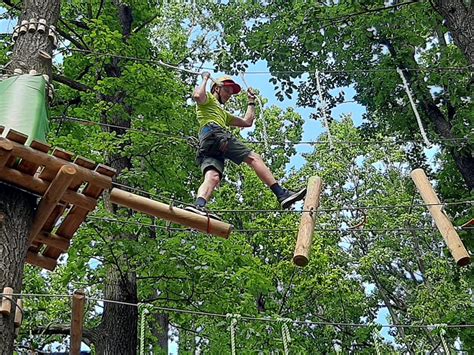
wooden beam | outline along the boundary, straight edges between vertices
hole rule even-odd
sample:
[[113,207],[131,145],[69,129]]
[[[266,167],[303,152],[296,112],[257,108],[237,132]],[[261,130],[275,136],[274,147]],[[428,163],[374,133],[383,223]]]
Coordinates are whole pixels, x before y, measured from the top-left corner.
[[23,303],[22,299],[17,299],[16,304],[17,306],[15,312],[14,324],[15,328],[19,328],[21,325],[23,318]]
[[[47,190],[50,184],[50,183],[39,178],[26,174],[14,169],[6,168],[0,171],[0,179],[33,192],[43,195]],[[83,195],[83,194],[68,190],[64,192],[62,200],[66,202],[80,207],[89,211],[94,210],[98,200]]]
[[126,207],[160,218],[192,228],[203,232],[228,239],[233,227],[230,224],[212,219],[175,207],[172,208],[167,204],[162,203],[118,189],[113,187],[110,194],[110,201],[118,205]]
[[311,248],[316,218],[316,211],[319,207],[319,203],[322,186],[322,181],[320,177],[313,176],[309,178],[308,183],[307,192],[303,208],[305,212],[302,213],[298,235],[297,241],[293,258],[293,262],[298,266],[304,267],[308,264]]
[[0,142],[0,169],[1,169],[6,166],[10,158],[12,153],[13,145],[10,141],[4,140]]
[[56,206],[78,172],[73,166],[63,165],[60,169],[39,203],[31,229],[28,240],[28,245],[30,245],[33,240],[41,231],[47,219]]
[[[72,165],[78,172],[78,177],[92,184],[94,184],[105,189],[112,187],[112,179],[109,177],[90,170],[86,169],[57,157],[45,154],[29,147],[13,142],[13,151],[12,155],[28,161],[35,162],[40,165],[46,166],[49,169],[59,170],[63,165]],[[0,141],[6,139],[1,137],[0,137]]]
[[411,172],[411,176],[427,207],[437,227],[456,262],[460,266],[467,266],[470,262],[470,256],[449,219],[444,212],[440,201],[428,179],[425,173],[422,169],[416,169]]
[[0,308],[0,313],[4,315],[5,316],[9,316],[11,312],[12,308],[12,304],[11,300],[13,297],[13,289],[9,287],[5,287],[3,290],[3,295],[7,297],[2,297],[2,300]]
[[85,304],[85,295],[82,290],[78,290],[74,292],[72,300],[72,305],[71,328],[71,334],[70,355],[79,355],[81,346],[83,331],[83,323]]
[[52,258],[49,258],[37,253],[34,253],[28,250],[26,260],[29,264],[37,266],[48,270],[53,271],[57,265],[57,260]]
[[59,249],[61,252],[65,252],[69,249],[70,245],[70,240],[66,238],[47,232],[43,231],[37,235],[34,240],[34,242],[38,242],[46,245],[52,247]]

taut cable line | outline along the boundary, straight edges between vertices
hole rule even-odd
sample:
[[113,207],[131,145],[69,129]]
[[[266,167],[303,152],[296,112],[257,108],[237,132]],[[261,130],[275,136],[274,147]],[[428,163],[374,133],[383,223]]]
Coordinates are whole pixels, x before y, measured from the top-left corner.
[[[293,319],[289,319],[289,323],[303,325],[350,327],[356,327],[360,328],[369,327],[380,327],[391,328],[395,327],[402,328],[417,328],[436,329],[441,327],[450,328],[474,328],[474,324],[390,324],[360,323],[349,323],[322,321],[303,320]],[[182,309],[177,308],[153,305],[153,301],[147,302],[133,303],[85,296],[91,301],[123,305],[137,308],[147,303],[157,310],[201,316],[225,318],[229,318],[229,314],[218,313],[202,311]],[[46,297],[49,298],[72,298],[74,295],[62,294],[49,294],[27,293],[14,293],[6,296],[16,296],[36,298]],[[239,319],[251,321],[272,322],[281,322],[281,318],[269,317],[259,317],[240,315]],[[4,297],[4,294],[0,292],[0,297]]]

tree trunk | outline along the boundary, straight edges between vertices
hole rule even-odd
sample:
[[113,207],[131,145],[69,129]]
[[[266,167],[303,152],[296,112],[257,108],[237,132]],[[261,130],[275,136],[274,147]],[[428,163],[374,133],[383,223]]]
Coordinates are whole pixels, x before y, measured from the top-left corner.
[[155,313],[154,316],[155,320],[152,325],[152,335],[158,339],[158,343],[154,346],[153,353],[158,355],[159,354],[168,354],[168,342],[169,322],[169,318],[168,314],[163,314]]
[[[28,235],[33,219],[36,200],[34,196],[27,193],[0,183],[0,292],[2,292],[4,287],[11,287],[15,293],[20,293],[22,286],[23,268],[26,257]],[[14,332],[14,328],[13,323],[15,312],[13,307],[10,316],[0,316],[0,349],[2,349],[2,354],[13,354]]]
[[[136,354],[137,346],[138,308],[132,306],[108,303],[104,307],[100,329],[103,335],[100,343],[96,345],[97,354],[113,355],[118,354]],[[114,263],[107,266],[108,270],[105,281],[106,287],[104,293],[105,298],[130,303],[138,303],[136,275],[135,271],[129,271],[127,256],[126,255],[115,258]],[[122,28],[122,34],[126,39],[130,33],[133,19],[131,8],[118,1],[112,1],[117,8],[119,20]],[[107,164],[116,170],[119,177],[123,170],[132,168],[131,158],[118,153],[110,156]],[[122,68],[119,59],[113,58],[110,64],[105,65],[105,71],[108,77],[121,77]],[[112,97],[100,97],[104,101],[113,100],[114,105],[124,105],[125,116],[132,114],[132,109],[124,104],[125,92],[118,92]],[[110,118],[104,113],[103,122],[123,127],[130,127],[130,118],[117,115]],[[119,234],[106,238],[112,242],[118,240],[137,240],[136,235]],[[116,128],[109,128],[119,136],[125,134],[127,130]],[[115,212],[110,205],[111,212]]]
[[[15,293],[21,293],[23,273],[23,268],[26,257],[28,236],[34,216],[35,209],[37,205],[36,197],[20,190],[0,183],[0,291],[5,287],[12,287]],[[33,69],[40,73],[51,75],[51,60],[46,61],[37,56],[40,49],[52,55],[52,42],[48,39],[48,34],[32,33],[27,33],[18,37],[13,48],[12,60],[8,68],[10,74],[15,68],[19,68],[26,72]],[[54,25],[58,21],[60,10],[60,0],[24,0],[22,13],[19,21],[40,18],[46,19],[47,23]],[[9,317],[0,316],[0,348],[3,354],[13,354],[14,333],[13,322],[15,309]]]
[[[19,35],[15,43],[12,56],[12,61],[8,68],[10,72],[17,68],[22,69],[25,74],[34,68],[38,73],[47,74],[51,79],[52,67],[51,59],[45,59],[39,56],[39,51],[43,50],[52,56],[53,44],[52,40],[48,36],[48,29],[45,34],[41,34],[38,32],[27,32],[23,35]],[[18,22],[19,24],[24,20],[28,21],[31,19],[45,19],[48,26],[51,25],[55,26],[59,18],[60,10],[60,0],[23,0],[23,10]]]
[[445,24],[452,36],[455,44],[459,47],[471,65],[474,65],[474,4],[472,1],[460,0],[434,0],[435,8],[446,21]]

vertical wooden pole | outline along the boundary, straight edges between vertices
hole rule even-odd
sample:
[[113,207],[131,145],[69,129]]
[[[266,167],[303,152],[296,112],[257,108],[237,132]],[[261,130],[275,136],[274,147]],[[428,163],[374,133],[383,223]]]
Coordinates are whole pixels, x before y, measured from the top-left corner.
[[4,315],[5,316],[9,316],[11,312],[12,307],[12,303],[10,299],[14,296],[12,296],[13,292],[13,289],[9,287],[5,287],[3,290],[4,297],[2,299],[0,311],[0,313]]
[[313,176],[309,179],[308,184],[307,192],[304,204],[304,212],[302,213],[298,235],[297,241],[294,254],[293,261],[296,265],[302,267],[307,265],[309,261],[309,255],[310,253],[316,218],[316,211],[319,206],[320,195],[322,187],[322,181],[320,177]]
[[424,201],[427,205],[429,211],[438,229],[442,235],[452,255],[459,266],[464,266],[470,264],[470,256],[458,235],[451,222],[445,214],[440,203],[440,201],[428,179],[425,173],[422,169],[416,169],[411,172],[411,176]]
[[85,294],[83,290],[78,290],[74,292],[72,300],[72,306],[71,329],[70,335],[71,337],[71,344],[70,355],[79,355],[81,346],[83,330],[83,322],[85,303]]
[[14,324],[15,328],[19,328],[21,325],[23,318],[23,303],[22,299],[18,299],[16,302],[17,306],[15,312]]

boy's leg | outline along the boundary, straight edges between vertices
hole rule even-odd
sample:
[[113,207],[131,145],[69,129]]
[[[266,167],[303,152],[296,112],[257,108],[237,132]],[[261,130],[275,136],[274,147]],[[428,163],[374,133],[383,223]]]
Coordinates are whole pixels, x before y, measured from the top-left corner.
[[276,180],[270,170],[259,155],[253,152],[252,151],[244,161],[255,171],[260,180],[266,184],[272,191],[276,196],[281,205],[281,207],[285,209],[289,207],[294,203],[304,198],[306,194],[306,188],[302,189],[299,191],[295,192],[287,190],[281,187]]
[[246,163],[254,170],[259,178],[263,182],[269,187],[277,183],[277,182],[272,173],[260,156],[254,152],[251,152],[248,156],[244,161]]
[[219,172],[213,169],[209,169],[205,172],[204,176],[204,180],[200,187],[199,188],[197,194],[197,198],[202,198],[206,201],[209,201],[214,190],[217,187],[221,180]]

